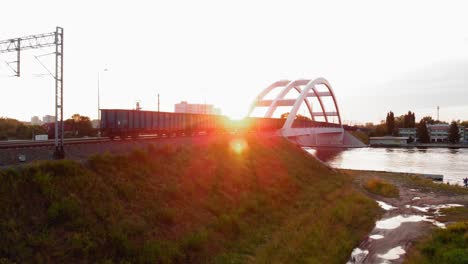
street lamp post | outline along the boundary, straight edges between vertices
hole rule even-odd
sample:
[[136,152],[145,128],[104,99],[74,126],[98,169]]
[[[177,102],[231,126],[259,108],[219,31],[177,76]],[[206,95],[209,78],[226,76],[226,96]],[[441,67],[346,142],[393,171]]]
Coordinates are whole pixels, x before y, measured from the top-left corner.
[[[101,120],[100,109],[100,71],[98,71],[97,82],[97,88],[98,92],[97,97],[98,95],[97,99],[98,109],[97,108],[98,114],[98,129],[100,129]],[[102,70],[105,72],[109,70],[106,68]],[[100,131],[98,133],[99,137],[100,135]]]

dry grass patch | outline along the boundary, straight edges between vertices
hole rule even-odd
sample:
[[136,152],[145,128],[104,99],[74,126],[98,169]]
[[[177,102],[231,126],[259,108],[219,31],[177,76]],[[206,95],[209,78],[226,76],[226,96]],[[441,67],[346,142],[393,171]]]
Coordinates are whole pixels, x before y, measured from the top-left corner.
[[398,188],[394,185],[386,181],[379,178],[374,177],[366,181],[364,185],[364,188],[368,191],[372,193],[386,197],[393,198],[399,197],[399,192]]

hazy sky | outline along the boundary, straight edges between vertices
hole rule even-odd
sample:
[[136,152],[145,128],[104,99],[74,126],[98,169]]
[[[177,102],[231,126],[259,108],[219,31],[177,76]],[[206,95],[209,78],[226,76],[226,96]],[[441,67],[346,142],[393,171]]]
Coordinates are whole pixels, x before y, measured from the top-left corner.
[[[324,77],[330,81],[338,98],[343,120],[356,122],[377,121],[384,119],[387,111],[393,110],[397,116],[411,110],[416,112],[418,119],[424,115],[436,115],[437,104],[441,107],[440,116],[442,120],[463,119],[468,120],[468,20],[466,4],[462,1],[195,1],[10,1],[2,4],[0,20],[0,39],[4,39],[54,31],[57,25],[65,29],[65,99],[64,108],[65,118],[77,113],[97,118],[97,74],[101,70],[101,108],[133,108],[138,99],[144,109],[155,110],[157,92],[161,97],[161,110],[173,111],[173,105],[183,100],[195,103],[211,103],[221,108],[224,114],[238,117],[245,113],[255,96],[264,88],[275,80]],[[7,77],[13,73],[4,65],[13,55],[0,54],[0,115],[26,120],[35,115],[54,114],[54,81],[33,57],[51,50],[37,50],[23,53],[23,78]],[[53,56],[43,57],[43,63],[53,69]]]

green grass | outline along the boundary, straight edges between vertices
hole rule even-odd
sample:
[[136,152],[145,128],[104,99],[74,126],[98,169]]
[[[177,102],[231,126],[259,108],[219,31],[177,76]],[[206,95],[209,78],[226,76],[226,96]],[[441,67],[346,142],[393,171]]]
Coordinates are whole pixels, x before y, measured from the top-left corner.
[[468,263],[468,221],[453,224],[446,229],[436,229],[429,238],[423,240],[416,244],[415,250],[412,251],[405,263],[430,263],[445,264],[443,263],[457,264]]
[[[0,263],[16,262],[67,263],[87,262],[110,263],[338,263],[344,263],[352,250],[372,228],[375,220],[381,212],[375,202],[353,189],[352,178],[330,170],[287,141],[277,138],[264,139],[255,137],[240,138],[222,137],[206,145],[154,147],[136,150],[127,155],[99,154],[82,163],[67,160],[39,162],[25,167],[0,171]],[[239,139],[244,149],[232,148]]]
[[464,206],[462,207],[457,207],[445,208],[440,210],[441,216],[437,217],[437,220],[441,222],[447,222],[466,221],[468,218],[468,208]]
[[392,198],[399,197],[399,192],[398,188],[394,185],[386,181],[376,177],[367,180],[364,184],[364,188],[368,191],[372,193],[386,197]]
[[358,139],[363,143],[367,145],[369,144],[369,137],[366,133],[359,131],[350,131],[351,134]]

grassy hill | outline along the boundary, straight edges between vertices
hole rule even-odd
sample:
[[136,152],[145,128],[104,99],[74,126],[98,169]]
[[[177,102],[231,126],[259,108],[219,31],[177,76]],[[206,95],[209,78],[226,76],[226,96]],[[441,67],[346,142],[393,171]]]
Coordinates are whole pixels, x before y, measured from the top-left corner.
[[234,137],[221,137],[208,144],[179,147],[172,146],[160,148],[151,146],[143,150],[136,150],[128,155],[97,155],[82,163],[68,160],[39,162],[22,168],[0,171],[0,263],[86,263],[90,262],[107,263],[345,263],[352,250],[373,227],[380,210],[375,202],[353,189],[352,178],[332,171],[292,144],[280,138]]

